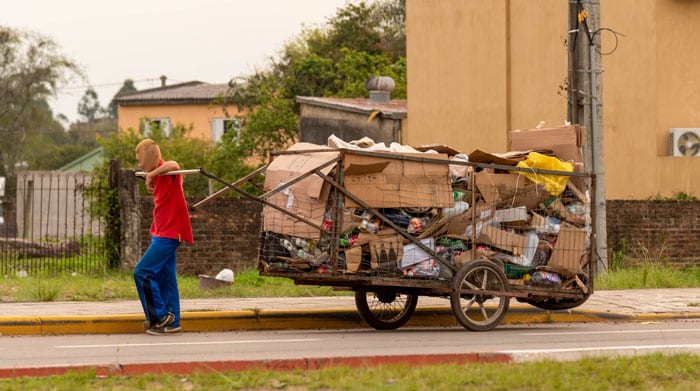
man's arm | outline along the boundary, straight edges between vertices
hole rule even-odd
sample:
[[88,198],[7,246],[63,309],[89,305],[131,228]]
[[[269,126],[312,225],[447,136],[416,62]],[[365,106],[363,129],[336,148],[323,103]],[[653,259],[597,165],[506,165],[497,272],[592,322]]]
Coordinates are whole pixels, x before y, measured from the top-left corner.
[[148,173],[145,179],[146,188],[151,194],[154,191],[153,180],[156,176],[172,171],[179,170],[180,168],[179,164],[175,161],[171,160],[166,162],[162,165],[153,170]]

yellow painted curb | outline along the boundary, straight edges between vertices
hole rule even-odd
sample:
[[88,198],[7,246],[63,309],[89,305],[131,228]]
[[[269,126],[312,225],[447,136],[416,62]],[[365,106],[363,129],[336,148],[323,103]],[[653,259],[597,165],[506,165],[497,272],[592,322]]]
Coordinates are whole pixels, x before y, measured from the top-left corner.
[[[274,330],[293,329],[300,330],[309,329],[368,328],[354,308],[350,309],[323,309],[292,311],[284,310],[260,310],[183,312],[181,322],[186,331]],[[144,316],[139,314],[93,316],[92,315],[66,316],[55,315],[47,316],[0,317],[0,335],[28,335],[140,333],[144,331],[143,326]],[[627,314],[580,310],[546,311],[525,305],[512,306],[506,314],[501,324],[598,322],[605,321],[661,321],[666,320],[700,318],[700,313],[679,313]],[[405,327],[460,327],[450,307],[420,307],[416,311]]]

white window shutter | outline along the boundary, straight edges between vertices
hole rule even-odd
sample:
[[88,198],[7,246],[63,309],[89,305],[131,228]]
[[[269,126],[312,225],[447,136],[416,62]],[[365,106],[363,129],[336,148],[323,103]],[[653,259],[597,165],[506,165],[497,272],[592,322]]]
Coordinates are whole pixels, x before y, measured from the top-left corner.
[[213,118],[211,121],[212,141],[214,142],[218,142],[222,140],[222,137],[224,133],[224,120],[220,118]]
[[166,137],[170,137],[171,135],[171,123],[170,118],[164,118],[162,119],[163,123],[163,127]]

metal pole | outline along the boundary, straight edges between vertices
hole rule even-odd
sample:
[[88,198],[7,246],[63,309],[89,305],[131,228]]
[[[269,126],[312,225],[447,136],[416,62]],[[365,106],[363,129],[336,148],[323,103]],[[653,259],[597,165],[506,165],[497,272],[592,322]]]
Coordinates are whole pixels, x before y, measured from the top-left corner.
[[590,95],[591,115],[592,151],[593,171],[596,176],[596,181],[594,203],[595,215],[594,226],[597,261],[597,269],[604,272],[608,268],[607,250],[606,213],[605,180],[604,153],[604,140],[602,122],[602,115],[598,113],[599,95],[602,93],[597,75],[596,49],[595,40],[589,44],[590,82],[591,90]]
[[[601,72],[599,54],[599,34],[594,34],[600,23],[600,2],[596,0],[569,0],[569,28],[570,62],[569,83],[570,109],[568,117],[571,122],[582,124],[586,130],[586,141],[583,148],[584,156],[584,164],[587,171],[592,171],[596,176],[596,184],[590,189],[596,193],[590,195],[594,201],[592,205],[595,249],[596,266],[599,272],[604,272],[608,266],[607,253],[606,212],[604,155],[604,132],[602,118],[602,79],[597,74]],[[587,15],[579,22],[579,13],[582,9]]]
[[[176,175],[180,174],[184,175],[193,174],[199,174],[201,171],[201,169],[190,169],[186,170],[178,170],[170,171],[166,173],[159,175]],[[149,174],[148,173],[140,171],[139,172],[135,172],[134,175],[138,177],[145,177]]]

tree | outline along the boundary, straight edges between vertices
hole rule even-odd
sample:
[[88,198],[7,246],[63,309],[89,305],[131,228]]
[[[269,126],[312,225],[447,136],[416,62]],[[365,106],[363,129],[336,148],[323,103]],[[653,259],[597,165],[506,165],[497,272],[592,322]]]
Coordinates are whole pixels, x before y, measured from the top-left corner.
[[92,123],[101,116],[101,114],[105,111],[100,105],[99,99],[97,93],[91,85],[86,90],[83,96],[78,104],[77,111],[88,123]]
[[126,79],[122,86],[112,99],[109,104],[107,108],[107,115],[111,118],[118,118],[118,106],[115,101],[116,97],[122,94],[128,93],[130,92],[137,91],[136,87],[135,87],[133,79]]
[[256,73],[244,79],[231,82],[230,98],[247,111],[243,119],[244,129],[241,137],[229,146],[224,138],[222,147],[227,157],[242,160],[250,156],[266,157],[271,150],[282,149],[295,139],[298,133],[298,106],[295,101],[296,96],[356,97],[367,96],[365,84],[371,76],[384,75],[392,77],[396,83],[393,98],[406,98],[405,0],[385,0],[369,3],[350,4],[340,10],[330,19],[325,27],[308,28],[284,46],[277,60],[273,60],[267,69]]
[[[170,136],[166,136],[164,129],[153,122],[150,128],[149,137],[158,143],[166,160],[176,160],[183,169],[192,169],[200,167],[206,167],[212,154],[214,146],[209,141],[189,136],[192,130],[177,123],[172,129]],[[98,136],[98,143],[105,149],[105,161],[103,166],[98,168],[97,173],[103,180],[107,178],[110,160],[115,159],[120,160],[121,166],[126,168],[128,167],[136,169],[138,165],[135,156],[135,147],[143,138],[142,134],[137,130],[130,128],[125,131],[120,132],[104,138]],[[208,183],[205,177],[199,176],[189,176],[185,182],[187,195],[201,195],[208,194]]]
[[71,60],[59,53],[59,48],[53,40],[34,33],[24,32],[0,25],[0,175],[13,177],[16,164],[24,160],[27,152],[36,146],[29,143],[31,136],[36,135],[38,130],[57,124],[47,104],[47,99],[54,94],[59,83],[68,81],[71,77],[82,76],[78,66]]

